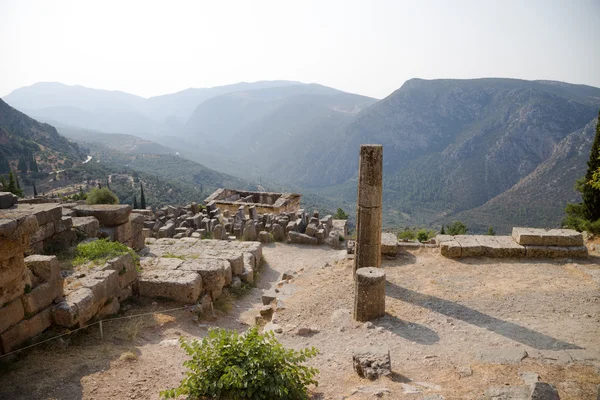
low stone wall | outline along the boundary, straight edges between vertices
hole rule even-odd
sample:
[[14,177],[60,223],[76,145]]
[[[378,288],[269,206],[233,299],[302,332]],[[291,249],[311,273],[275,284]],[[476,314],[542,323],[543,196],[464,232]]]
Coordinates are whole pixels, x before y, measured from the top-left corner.
[[513,228],[513,236],[461,235],[454,236],[448,235],[437,235],[436,241],[440,247],[441,254],[451,258],[487,256],[497,258],[511,257],[520,258],[572,258],[587,257],[588,251],[584,244],[583,237],[580,233],[573,230],[561,229],[555,229],[549,230],[529,228]]
[[165,298],[192,304],[199,302],[205,309],[213,301],[220,297],[225,286],[239,286],[243,282],[254,283],[254,273],[262,260],[262,247],[260,243],[254,242],[203,240],[192,238],[184,238],[177,240],[163,238],[163,239],[147,239],[146,256],[142,257],[141,262],[142,271],[139,278],[139,292],[141,296]]
[[99,225],[97,232],[98,237],[120,242],[138,251],[144,247],[144,236],[142,232],[144,225],[145,219],[143,215],[137,213],[133,213],[130,205],[79,205],[73,208],[78,218],[89,218],[86,220],[77,220],[78,227],[81,231],[88,227],[92,233],[93,229],[89,224],[91,224],[89,217],[97,218]]

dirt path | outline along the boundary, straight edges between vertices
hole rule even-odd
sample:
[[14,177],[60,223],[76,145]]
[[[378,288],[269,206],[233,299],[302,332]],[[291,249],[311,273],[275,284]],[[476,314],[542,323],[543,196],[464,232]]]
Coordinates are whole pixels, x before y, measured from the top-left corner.
[[[283,301],[285,309],[276,312],[273,319],[284,331],[277,336],[284,345],[296,348],[315,346],[322,352],[313,362],[321,371],[315,399],[371,399],[375,390],[390,399],[423,399],[428,395],[443,395],[445,399],[479,399],[486,387],[520,383],[518,372],[529,371],[558,386],[562,399],[593,399],[600,380],[600,290],[593,278],[600,270],[595,258],[585,262],[523,262],[482,259],[456,261],[443,258],[435,250],[423,249],[384,262],[387,279],[386,316],[369,327],[351,320],[353,285],[350,260],[336,261],[344,258],[344,252],[321,248],[277,244],[266,246],[263,251],[266,262],[256,289],[234,304],[228,314],[217,311],[218,319],[196,322],[193,315],[185,311],[104,324],[105,340],[100,341],[97,326],[82,334],[74,334],[68,342],[52,342],[23,353],[20,358],[0,371],[0,399],[157,399],[160,390],[177,385],[183,374],[184,355],[177,345],[178,336],[203,337],[211,325],[243,330],[256,313],[262,290],[273,288],[283,271],[292,270],[298,273],[292,282],[295,292]],[[356,377],[351,366],[352,350],[363,345],[386,346],[390,349],[394,376],[373,383]],[[141,300],[128,314],[174,308],[179,304]],[[295,335],[297,327],[311,327],[319,332],[309,336]],[[528,353],[522,361],[509,360],[516,350]]]

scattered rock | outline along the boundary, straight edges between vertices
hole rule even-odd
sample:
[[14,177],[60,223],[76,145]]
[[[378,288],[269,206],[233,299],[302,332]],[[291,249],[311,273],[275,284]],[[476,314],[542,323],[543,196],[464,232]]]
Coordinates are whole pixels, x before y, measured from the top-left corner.
[[377,379],[382,376],[386,376],[391,374],[391,362],[389,349],[382,347],[366,347],[361,349],[357,349],[353,354],[353,367],[356,373],[361,377],[373,380]]
[[543,382],[534,382],[531,386],[531,394],[530,396],[531,400],[560,400],[558,392],[555,386],[551,384]]
[[496,387],[488,388],[484,393],[484,398],[487,400],[528,400],[530,399],[528,386],[503,386],[501,387]]
[[462,378],[469,377],[473,375],[473,373],[472,369],[468,366],[462,366],[457,369],[457,371],[461,379]]

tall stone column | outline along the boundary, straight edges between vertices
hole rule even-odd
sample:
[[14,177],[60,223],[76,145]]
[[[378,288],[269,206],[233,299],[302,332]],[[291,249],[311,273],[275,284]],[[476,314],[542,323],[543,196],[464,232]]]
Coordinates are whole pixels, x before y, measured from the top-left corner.
[[372,267],[379,268],[381,264],[381,253],[382,209],[382,171],[383,149],[382,145],[361,145],[360,152],[358,182],[357,211],[357,238],[356,242],[354,272],[360,268]]

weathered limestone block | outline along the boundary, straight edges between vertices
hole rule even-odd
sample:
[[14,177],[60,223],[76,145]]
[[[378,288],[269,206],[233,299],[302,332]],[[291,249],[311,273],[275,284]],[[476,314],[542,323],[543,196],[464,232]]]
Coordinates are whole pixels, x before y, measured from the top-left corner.
[[40,204],[19,204],[16,209],[20,212],[27,213],[34,216],[37,220],[39,226],[50,224],[54,223],[62,218],[62,209],[61,205],[48,203],[44,203]]
[[98,220],[101,226],[110,227],[121,225],[128,222],[129,216],[131,212],[131,206],[127,205],[81,205],[74,208],[75,211],[78,217],[84,217],[93,216]]
[[316,224],[312,223],[309,223],[306,227],[305,234],[309,236],[314,237],[318,229]]
[[226,235],[225,229],[223,225],[219,224],[216,224],[213,230],[213,239],[220,240],[224,239]]
[[309,236],[305,234],[293,231],[288,232],[288,243],[302,244],[311,245],[316,245],[319,243],[318,242],[317,238]]
[[72,218],[70,217],[63,217],[62,218],[54,222],[54,232],[57,233],[63,232],[72,228],[73,224]]
[[203,287],[206,290],[210,291],[222,289],[226,281],[225,273],[226,269],[230,269],[230,265],[227,261],[218,259],[199,259],[197,260],[187,260],[177,269],[179,270],[196,272],[201,275]]
[[285,232],[287,234],[293,231],[297,231],[297,226],[296,221],[291,221],[286,225]]
[[495,236],[495,237],[501,248],[501,253],[504,254],[504,257],[514,257],[516,258],[521,257],[525,257],[526,253],[525,247],[515,242],[512,237],[508,236]]
[[97,270],[92,272],[84,278],[79,279],[79,283],[85,288],[92,290],[94,297],[94,301],[100,307],[110,298],[118,296],[120,292],[119,279],[119,275],[117,271],[113,270]]
[[23,305],[26,315],[32,315],[37,313],[49,306],[56,299],[63,295],[63,278],[59,277],[51,280],[36,287],[29,292],[23,295],[22,300]]
[[316,233],[315,232],[315,237],[317,240],[317,244],[320,245],[325,243],[326,236],[325,229],[318,229]]
[[54,223],[47,223],[49,224],[40,225],[38,230],[30,236],[30,243],[37,243],[50,238],[55,232],[55,228]]
[[18,198],[17,196],[9,192],[0,192],[0,209],[8,209],[17,204]]
[[505,257],[502,246],[498,242],[495,236],[483,235],[475,235],[474,238],[479,244],[482,248],[483,255],[489,257]]
[[158,231],[158,238],[164,238],[171,237],[174,235],[175,231],[175,224],[171,223],[167,223],[167,224],[161,227]]
[[109,270],[113,270],[117,271],[119,278],[119,287],[122,289],[129,285],[135,281],[138,275],[135,262],[131,254],[124,254],[107,261],[105,265],[99,269],[103,271]]
[[[13,282],[15,279],[22,277],[25,269],[25,264],[22,255],[18,255],[5,259],[0,259],[0,288],[6,288],[9,282]],[[2,294],[2,291],[0,291],[0,298]]]
[[253,255],[254,259],[254,263],[253,267],[256,268],[259,266],[262,258],[262,246],[260,243],[256,242],[250,242],[246,243],[242,243],[241,251],[248,252]]
[[99,304],[94,301],[94,295],[91,289],[85,288],[80,288],[68,294],[63,301],[55,305],[52,309],[52,317],[55,324],[65,327],[71,327],[77,324],[81,327],[95,315],[98,309]]
[[48,308],[29,319],[22,320],[21,322],[9,329],[0,335],[0,341],[3,353],[7,353],[19,347],[20,344],[33,337],[41,333],[50,326],[52,322],[51,317],[51,309]]
[[[14,279],[5,283],[0,284],[1,291],[0,292],[0,306],[20,297],[24,294],[26,287],[31,287],[32,282],[30,277],[31,273],[26,268],[22,268],[20,274]],[[2,277],[1,273],[0,277]]]
[[255,241],[259,238],[256,231],[255,226],[253,223],[249,223],[244,227],[243,234],[243,240],[251,241]]
[[331,231],[325,240],[325,243],[332,247],[334,249],[341,249],[343,246],[340,235],[337,231]]
[[276,242],[280,242],[285,240],[285,230],[280,224],[276,224],[272,226],[272,232],[274,239]]
[[92,217],[76,217],[72,218],[73,222],[73,228],[87,237],[90,238],[98,236],[98,229],[100,228],[100,224],[96,218]]
[[22,253],[27,246],[29,241],[29,236],[37,230],[39,226],[36,217],[21,211],[19,208],[13,209],[0,210],[0,253],[5,257],[21,252]]
[[16,299],[0,307],[0,334],[23,319],[25,315],[25,313],[21,299]]
[[392,373],[391,366],[391,362],[389,349],[385,347],[378,347],[372,346],[358,349],[353,352],[353,368],[358,375],[362,378],[366,378],[370,380],[375,380],[383,376],[387,376]]
[[587,248],[584,246],[562,247],[560,246],[543,246],[525,245],[526,253],[526,258],[574,258],[587,257],[588,253]]
[[198,299],[202,291],[202,276],[195,271],[179,270],[153,270],[149,271],[144,271],[140,274],[139,281],[139,292],[141,296],[166,298],[185,303],[194,304]]
[[454,236],[451,235],[441,234],[435,237],[436,244],[439,246],[442,243],[448,241],[452,241],[454,240]]
[[113,315],[118,313],[120,309],[120,304],[117,297],[112,297],[102,306],[98,312],[97,317],[101,319],[107,316]]
[[381,233],[381,254],[389,256],[396,256],[397,252],[397,236],[393,233]]
[[262,243],[271,243],[271,235],[269,232],[265,231],[260,231],[259,234],[259,241]]
[[441,242],[440,249],[442,255],[449,258],[460,258],[462,254],[462,249],[460,244],[455,240],[451,240],[449,241],[445,241]]
[[461,248],[461,257],[480,257],[484,255],[484,250],[475,237],[471,235],[456,235],[455,240],[460,244]]
[[517,243],[523,245],[552,246],[583,246],[584,244],[582,233],[569,229],[547,229],[527,228],[515,227],[512,232],[512,236]]
[[354,311],[354,319],[358,321],[364,322],[381,317],[385,315],[385,288],[386,276],[384,271],[380,268],[368,267],[358,269],[355,274],[355,288]]
[[[534,382],[531,386],[530,400],[560,400],[559,394],[557,388],[553,385],[548,383],[542,382]],[[600,394],[600,388],[598,393]]]
[[50,238],[44,241],[44,251],[48,252],[53,251],[57,251],[64,250],[74,245],[77,240],[77,236],[74,230],[69,229],[62,232],[56,233]]

